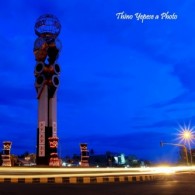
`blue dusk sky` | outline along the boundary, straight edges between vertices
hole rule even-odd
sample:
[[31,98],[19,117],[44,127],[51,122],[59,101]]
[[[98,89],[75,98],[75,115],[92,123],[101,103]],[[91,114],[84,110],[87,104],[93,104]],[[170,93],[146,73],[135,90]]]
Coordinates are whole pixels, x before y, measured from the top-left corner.
[[[139,158],[146,159],[156,162],[175,161],[178,157],[178,148],[171,146],[160,147],[160,140],[173,143],[178,143],[177,136],[180,125],[195,125],[195,14],[194,10],[195,4],[194,0],[185,1],[181,0],[80,0],[2,0],[0,10],[0,19],[1,23],[0,38],[1,51],[0,56],[0,80],[1,84],[0,109],[0,144],[5,140],[9,140],[13,143],[11,153],[20,154],[26,152],[36,152],[37,105],[36,92],[34,85],[34,70],[36,63],[33,51],[33,47],[36,36],[34,32],[34,24],[39,16],[48,13],[54,14],[60,20],[62,27],[59,37],[63,46],[58,61],[61,67],[60,84],[57,94],[58,98],[58,124],[59,152],[61,156],[80,153],[79,143],[88,143],[88,148],[94,150],[97,155],[109,151],[135,155]],[[148,15],[152,19],[141,20],[144,14]]]

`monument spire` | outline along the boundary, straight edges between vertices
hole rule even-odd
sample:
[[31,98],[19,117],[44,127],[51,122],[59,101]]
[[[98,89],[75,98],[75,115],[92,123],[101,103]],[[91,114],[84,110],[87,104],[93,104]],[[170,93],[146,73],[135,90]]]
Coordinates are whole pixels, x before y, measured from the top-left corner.
[[35,33],[38,36],[34,43],[34,47],[33,51],[35,56],[36,63],[34,72],[35,78],[35,86],[37,94],[38,104],[38,115],[37,138],[37,149],[36,153],[37,165],[60,166],[60,163],[57,152],[58,141],[57,132],[57,89],[59,85],[59,81],[60,67],[56,61],[59,55],[61,48],[61,43],[58,37],[61,29],[61,25],[57,17],[51,14],[46,14],[39,17],[36,22],[34,27]]

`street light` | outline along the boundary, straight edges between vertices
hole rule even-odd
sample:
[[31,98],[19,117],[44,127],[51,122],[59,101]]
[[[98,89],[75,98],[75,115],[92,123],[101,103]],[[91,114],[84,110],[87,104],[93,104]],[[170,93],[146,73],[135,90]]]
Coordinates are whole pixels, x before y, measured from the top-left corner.
[[169,145],[178,146],[184,148],[185,155],[186,157],[186,162],[188,166],[188,155],[186,146],[182,144],[168,143],[160,141],[160,146],[163,147],[165,145]]
[[179,132],[179,139],[185,143],[187,143],[189,147],[190,157],[191,165],[192,163],[192,159],[191,146],[192,141],[193,143],[194,136],[194,132],[192,127],[191,129],[189,125],[187,128],[184,124],[184,127],[181,127],[180,125],[181,130]]

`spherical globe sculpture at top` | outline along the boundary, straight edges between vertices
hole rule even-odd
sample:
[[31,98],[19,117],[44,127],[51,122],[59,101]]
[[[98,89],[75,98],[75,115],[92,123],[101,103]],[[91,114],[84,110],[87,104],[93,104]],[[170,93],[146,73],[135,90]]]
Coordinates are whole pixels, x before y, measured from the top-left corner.
[[46,38],[49,37],[56,38],[59,34],[61,29],[61,25],[57,17],[51,14],[47,14],[40,16],[37,20],[35,24],[34,31],[35,29],[35,34],[40,37]]

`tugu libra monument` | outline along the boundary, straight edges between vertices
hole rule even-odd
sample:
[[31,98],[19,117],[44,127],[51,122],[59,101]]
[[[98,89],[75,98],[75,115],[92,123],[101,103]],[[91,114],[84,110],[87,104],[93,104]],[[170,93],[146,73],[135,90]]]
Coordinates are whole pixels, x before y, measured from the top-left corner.
[[37,37],[35,41],[33,50],[36,62],[34,71],[35,79],[35,86],[37,95],[38,103],[38,114],[37,137],[36,160],[37,165],[60,166],[60,161],[58,157],[57,149],[58,145],[57,128],[57,89],[59,85],[59,81],[60,67],[57,61],[60,51],[62,46],[58,36],[61,30],[61,25],[57,17],[51,14],[46,14],[39,17],[36,22],[34,28],[35,33]]

